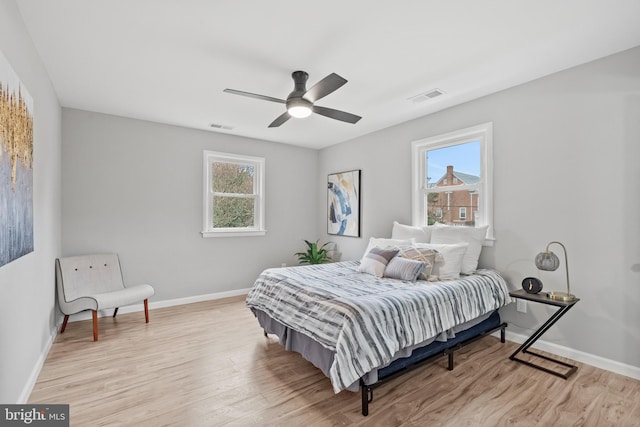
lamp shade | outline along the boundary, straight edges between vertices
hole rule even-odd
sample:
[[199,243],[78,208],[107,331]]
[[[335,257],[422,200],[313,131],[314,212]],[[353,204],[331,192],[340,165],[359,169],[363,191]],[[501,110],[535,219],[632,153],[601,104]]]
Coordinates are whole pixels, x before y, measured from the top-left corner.
[[560,264],[559,258],[551,251],[546,251],[538,254],[535,258],[535,264],[538,269],[546,271],[554,271],[558,269]]
[[558,269],[560,264],[560,260],[553,252],[549,250],[549,245],[556,244],[562,247],[565,255],[566,278],[567,284],[567,292],[548,292],[547,294],[548,298],[559,301],[570,302],[568,301],[573,301],[577,298],[571,293],[569,279],[569,273],[568,258],[566,248],[561,242],[555,241],[551,241],[547,246],[545,251],[538,254],[535,258],[535,265],[539,270],[550,271],[554,271]]

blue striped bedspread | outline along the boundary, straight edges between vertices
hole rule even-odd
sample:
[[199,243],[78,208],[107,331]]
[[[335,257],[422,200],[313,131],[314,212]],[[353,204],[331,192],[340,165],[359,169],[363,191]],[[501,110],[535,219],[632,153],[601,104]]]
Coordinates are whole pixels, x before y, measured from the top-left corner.
[[507,285],[498,272],[491,270],[480,270],[472,276],[463,276],[458,280],[435,282],[418,281],[413,283],[387,278],[381,278],[358,272],[358,260],[328,264],[266,269],[258,278],[248,294],[246,301],[248,307],[261,310],[282,324],[308,336],[336,354],[330,370],[330,378],[335,394],[348,387],[372,369],[386,365],[399,349],[420,343],[444,331],[497,309],[511,302]]

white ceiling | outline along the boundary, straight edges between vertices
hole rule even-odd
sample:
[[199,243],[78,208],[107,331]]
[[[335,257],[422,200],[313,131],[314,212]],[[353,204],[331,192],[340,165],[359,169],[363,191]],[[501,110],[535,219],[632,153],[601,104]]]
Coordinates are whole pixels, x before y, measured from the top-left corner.
[[[62,106],[212,131],[211,122],[234,127],[226,133],[315,148],[325,147],[421,116],[573,66],[640,45],[640,0],[462,0],[448,1],[426,0],[325,0],[316,2],[299,0],[101,0],[16,0]],[[230,88],[284,99],[293,90],[292,71],[303,70],[310,74],[308,88],[333,71],[349,82],[316,104],[361,115],[363,120],[354,125],[315,115],[305,119],[292,119],[278,128],[266,128],[284,109],[284,105],[223,93],[223,89]],[[407,99],[437,87],[446,94],[418,105]]]

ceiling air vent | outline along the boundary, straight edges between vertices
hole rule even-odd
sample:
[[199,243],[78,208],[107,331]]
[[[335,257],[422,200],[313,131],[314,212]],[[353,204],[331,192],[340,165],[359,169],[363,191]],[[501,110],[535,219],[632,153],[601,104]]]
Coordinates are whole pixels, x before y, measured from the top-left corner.
[[210,126],[212,128],[226,130],[231,130],[235,127],[231,126],[214,123],[211,123]]
[[444,94],[445,92],[441,90],[436,88],[424,93],[417,95],[408,99],[414,103],[418,103],[426,101],[440,96]]

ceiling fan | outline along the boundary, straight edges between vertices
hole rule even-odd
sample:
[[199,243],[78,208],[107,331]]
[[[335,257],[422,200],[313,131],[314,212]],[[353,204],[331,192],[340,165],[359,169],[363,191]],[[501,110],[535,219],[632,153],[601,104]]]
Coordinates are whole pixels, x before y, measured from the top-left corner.
[[286,100],[232,89],[224,89],[224,92],[284,104],[286,105],[287,110],[273,121],[269,126],[271,128],[280,126],[292,117],[299,118],[307,117],[312,113],[316,113],[334,119],[354,124],[359,121],[361,117],[353,114],[338,110],[314,105],[316,101],[332,93],[345,84],[347,80],[334,73],[327,76],[321,80],[308,90],[306,89],[306,85],[309,75],[303,71],[296,71],[291,74],[294,81],[294,89],[288,96]]

